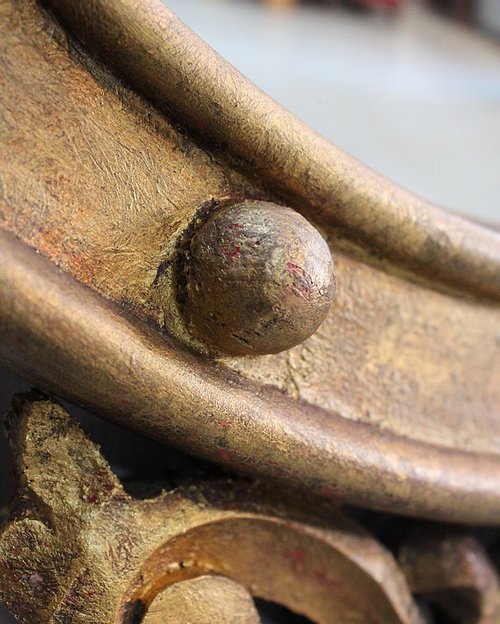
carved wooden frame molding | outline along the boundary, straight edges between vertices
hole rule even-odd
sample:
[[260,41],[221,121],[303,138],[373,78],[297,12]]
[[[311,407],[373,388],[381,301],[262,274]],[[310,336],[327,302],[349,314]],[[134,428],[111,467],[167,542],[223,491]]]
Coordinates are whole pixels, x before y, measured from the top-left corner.
[[[193,34],[157,0],[71,2],[52,0],[47,4],[80,41],[163,111],[163,117],[97,64],[59,28],[53,17],[28,0],[14,4],[3,0],[6,34],[4,105],[6,123],[1,221],[0,321],[2,362],[46,389],[79,402],[124,424],[241,471],[293,484],[324,497],[338,497],[358,505],[424,517],[478,523],[498,523],[500,516],[499,334],[500,236],[433,207],[376,175],[317,136],[250,83]],[[319,334],[287,354],[246,360],[208,352],[189,335],[177,306],[175,262],[179,238],[199,216],[225,202],[246,197],[289,204],[317,225],[335,252],[339,296]],[[116,184],[79,206],[78,189],[36,151],[45,146],[55,163],[79,154],[81,166],[101,189],[116,175]],[[118,233],[115,251],[119,260],[114,266],[95,223],[100,200]],[[94,123],[110,122],[110,128],[97,127],[96,140],[104,160],[97,164],[93,152],[76,149],[88,129],[79,125],[85,116]],[[61,88],[50,106],[22,82],[13,90],[16,72]],[[121,182],[136,199],[130,224],[119,220]],[[10,98],[24,99],[33,117],[15,117]],[[131,271],[122,259],[139,223],[144,241],[130,243]],[[10,63],[8,45],[23,51],[17,64]],[[80,213],[65,227],[65,205]],[[42,118],[35,137],[33,116],[44,112],[46,129]],[[148,139],[152,140],[141,165],[137,160]],[[56,121],[65,136],[52,142]],[[104,132],[117,134],[106,143]],[[158,192],[150,191],[152,175]],[[162,216],[161,203],[170,204]]]
[[[323,496],[340,497],[356,504],[413,515],[478,523],[497,523],[500,517],[498,320],[500,236],[431,206],[387,182],[317,136],[252,85],[174,17],[159,0],[53,1],[46,3],[81,41],[167,114],[163,117],[88,57],[36,3],[25,1],[13,4],[4,0],[6,85],[3,106],[8,123],[4,142],[0,312],[2,361],[50,391],[72,399],[132,427],[239,470],[296,485]],[[174,265],[180,236],[200,214],[200,207],[244,196],[289,203],[317,225],[335,252],[339,296],[320,332],[288,353],[255,358],[199,357],[191,352],[205,348],[190,337],[176,306]],[[27,110],[16,116],[13,107],[21,99]],[[12,61],[11,50],[22,52]]]
[[[500,524],[500,235],[440,210],[388,182],[319,137],[244,78],[177,19],[159,0],[0,0],[0,144],[0,362],[44,390],[188,452],[319,501],[331,524],[290,504],[285,511],[261,489],[243,485],[198,486],[194,503],[187,488],[148,502],[130,500],[98,454],[57,405],[39,397],[16,401],[11,435],[20,483],[18,506],[0,538],[0,568],[19,575],[17,594],[10,581],[0,589],[11,604],[33,600],[19,616],[27,622],[34,612],[49,622],[83,622],[93,608],[87,592],[105,586],[97,602],[100,621],[140,622],[157,594],[156,575],[168,542],[161,518],[168,511],[181,531],[186,516],[195,527],[201,517],[259,522],[287,532],[290,544],[311,538],[310,560],[269,558],[263,564],[289,580],[276,590],[285,604],[298,609],[294,586],[310,587],[310,601],[300,609],[318,622],[332,622],[331,604],[322,600],[330,591],[351,612],[342,588],[323,573],[307,586],[326,551],[336,558],[335,570],[371,577],[362,588],[379,604],[376,621],[420,622],[409,589],[454,607],[453,591],[465,592],[470,622],[498,622],[498,580],[490,560],[475,541],[447,530],[403,544],[399,560],[407,581],[387,552],[327,505],[342,503],[431,520],[493,526]],[[189,297],[205,287],[205,307],[210,307],[212,278],[216,316],[234,305],[232,321],[249,322],[244,309],[260,310],[264,294],[277,304],[273,321],[286,319],[298,339],[280,343],[278,324],[259,346],[232,352],[231,342],[198,331],[196,314],[187,314]],[[222,574],[249,585],[208,550],[196,584],[162,598],[179,614],[186,606],[185,596],[226,595],[251,623],[258,617],[241,588],[213,576]],[[77,539],[72,579],[78,586],[62,587],[63,571],[51,581],[55,603],[42,613],[38,586],[52,574],[43,541],[57,537],[61,554]],[[107,562],[127,568],[128,589],[113,583],[119,572],[90,564],[93,554],[84,541],[90,534],[105,550],[125,535],[131,544],[127,555]],[[225,215],[234,210],[263,237],[273,228],[271,247],[254,249]],[[217,262],[205,270],[219,227],[236,231],[219,276]],[[71,460],[71,449],[90,465],[100,490],[93,503],[74,493],[89,480]],[[60,460],[59,449],[72,476],[55,486],[66,506],[43,485]],[[282,277],[276,267],[290,253],[315,262],[311,275],[291,261]],[[151,532],[118,529],[108,517],[111,507],[122,521],[141,528],[151,520]],[[45,430],[45,465],[29,443]],[[253,278],[239,282],[242,267],[232,261],[246,255]],[[192,284],[196,236],[201,237],[200,268]],[[334,256],[337,296],[328,310],[333,289],[330,253]],[[359,556],[360,543],[370,545],[373,560]],[[279,300],[291,284],[298,299]],[[273,266],[271,296],[268,291],[267,267]],[[64,435],[54,434],[54,419],[63,425]],[[33,539],[40,547],[18,553]],[[151,571],[151,585],[136,580]],[[274,597],[263,589],[251,593]]]

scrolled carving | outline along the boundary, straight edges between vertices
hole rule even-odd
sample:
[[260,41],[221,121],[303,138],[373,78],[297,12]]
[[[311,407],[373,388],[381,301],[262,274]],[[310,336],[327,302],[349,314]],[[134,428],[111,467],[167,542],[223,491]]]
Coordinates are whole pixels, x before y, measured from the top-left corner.
[[[332,507],[319,511],[277,500],[256,485],[227,481],[184,486],[146,501],[129,497],[97,449],[61,406],[42,397],[17,397],[7,420],[18,480],[18,494],[0,536],[0,599],[6,602],[21,622],[82,624],[91,621],[95,624],[155,622],[155,611],[168,603],[181,611],[194,590],[205,599],[225,593],[227,604],[245,605],[243,623],[255,621],[255,612],[245,592],[281,604],[319,624],[346,624],[356,622],[392,624],[420,624],[422,620],[404,577],[391,554],[364,530]],[[210,622],[230,621],[218,607]],[[200,624],[207,622],[194,613],[193,621]]]

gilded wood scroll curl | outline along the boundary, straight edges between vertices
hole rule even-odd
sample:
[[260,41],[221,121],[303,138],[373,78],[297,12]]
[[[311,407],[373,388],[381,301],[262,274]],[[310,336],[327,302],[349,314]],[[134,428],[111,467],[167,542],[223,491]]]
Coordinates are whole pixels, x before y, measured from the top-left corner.
[[[38,396],[18,396],[7,419],[19,489],[11,511],[11,518],[0,533],[0,598],[8,603],[21,622],[46,624],[60,622],[106,624],[130,624],[155,622],[154,610],[165,601],[178,610],[171,617],[186,617],[185,600],[192,596],[193,584],[184,582],[198,578],[198,592],[209,600],[216,615],[224,617],[224,592],[232,609],[243,601],[247,622],[255,618],[243,595],[229,583],[210,582],[210,577],[231,579],[251,594],[283,604],[321,624],[348,624],[355,621],[377,624],[419,624],[423,623],[404,578],[393,557],[365,531],[332,507],[323,509],[323,516],[291,501],[279,501],[260,487],[231,481],[185,485],[146,501],[129,497],[96,448],[58,404]],[[204,624],[193,604],[194,624]]]

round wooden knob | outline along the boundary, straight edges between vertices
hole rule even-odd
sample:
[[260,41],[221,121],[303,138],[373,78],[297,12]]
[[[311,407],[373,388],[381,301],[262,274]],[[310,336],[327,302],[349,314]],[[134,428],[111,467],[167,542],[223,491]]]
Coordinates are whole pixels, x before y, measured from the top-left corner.
[[267,202],[248,200],[218,210],[196,231],[191,240],[188,257],[185,310],[192,326],[207,342],[230,354],[249,355],[276,353],[297,345],[313,334],[325,318],[335,293],[335,281],[332,258],[328,245],[315,228],[304,218],[292,209]]

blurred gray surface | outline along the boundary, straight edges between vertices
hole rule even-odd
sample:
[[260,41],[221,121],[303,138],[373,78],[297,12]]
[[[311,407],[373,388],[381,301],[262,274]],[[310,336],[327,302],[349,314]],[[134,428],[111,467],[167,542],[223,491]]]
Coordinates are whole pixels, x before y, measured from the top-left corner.
[[485,29],[500,38],[500,4],[499,0],[478,0],[478,3],[476,11],[476,18],[481,26]]
[[[326,137],[367,164],[415,192],[435,202],[470,215],[482,221],[500,223],[498,200],[500,188],[500,47],[496,42],[427,14],[413,2],[401,16],[391,19],[309,7],[291,11],[273,10],[256,3],[216,0],[167,0],[167,4],[199,34],[257,84]],[[114,435],[113,428],[90,416],[85,420],[88,430],[107,441],[106,450],[116,469],[125,477],[142,462],[162,467],[161,452],[137,443],[132,434]],[[29,386],[0,368],[0,414],[5,413],[14,392],[28,390]],[[0,435],[0,503],[4,503],[8,495],[4,440]],[[120,449],[135,447],[135,465],[120,466]],[[13,624],[0,605],[0,624]]]

